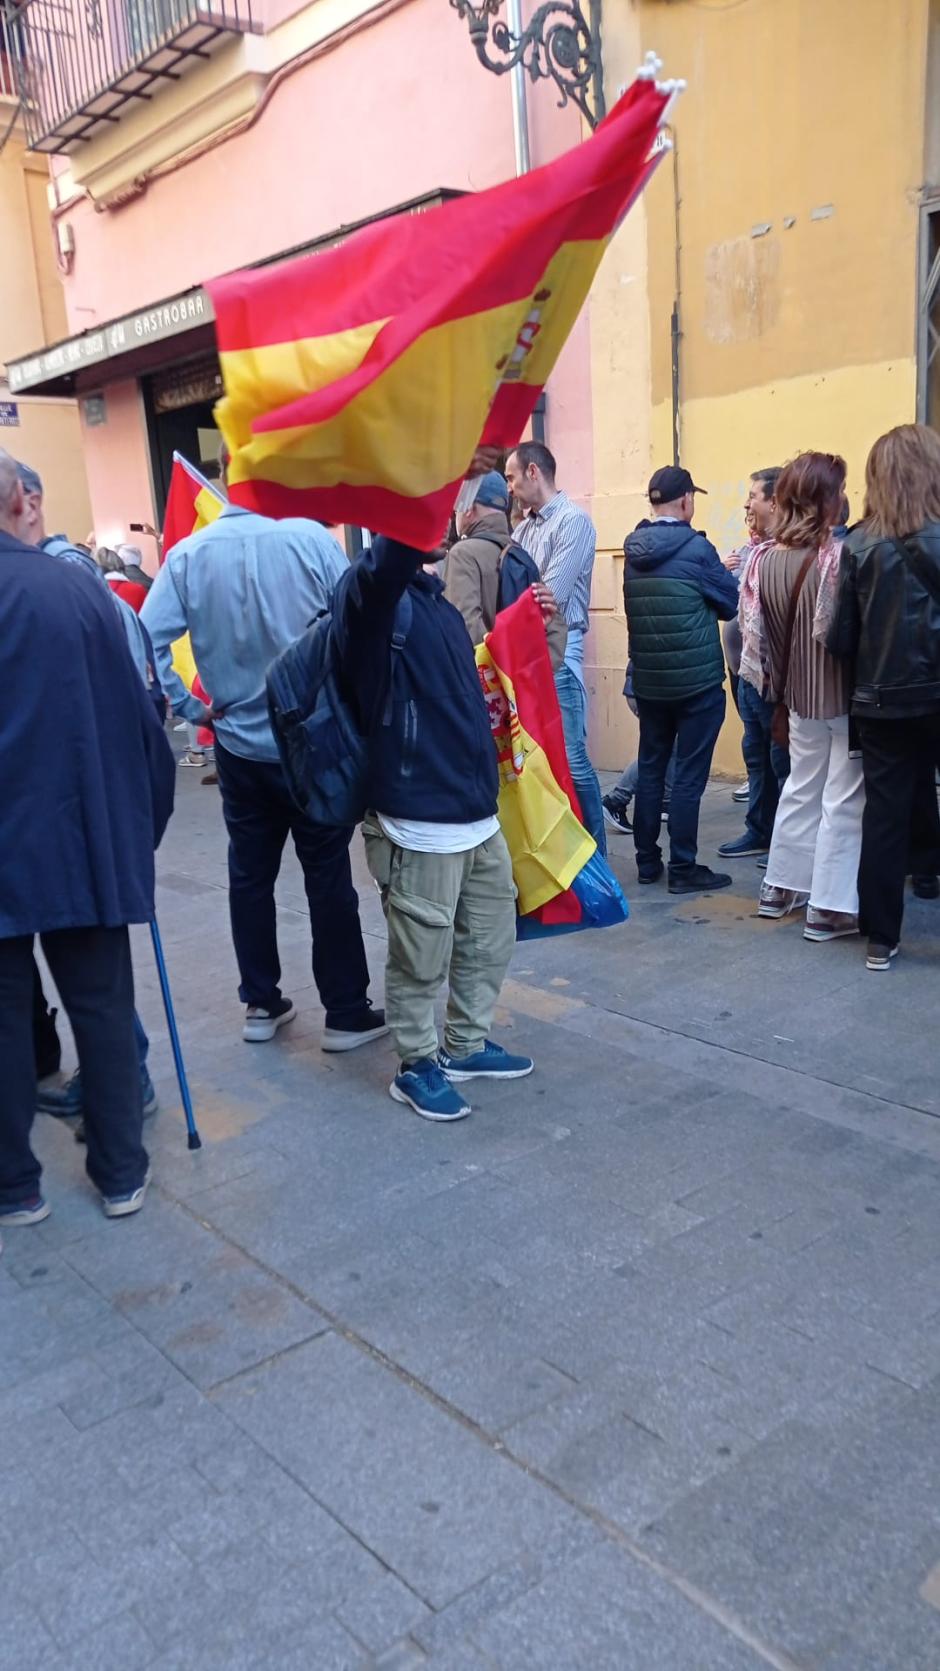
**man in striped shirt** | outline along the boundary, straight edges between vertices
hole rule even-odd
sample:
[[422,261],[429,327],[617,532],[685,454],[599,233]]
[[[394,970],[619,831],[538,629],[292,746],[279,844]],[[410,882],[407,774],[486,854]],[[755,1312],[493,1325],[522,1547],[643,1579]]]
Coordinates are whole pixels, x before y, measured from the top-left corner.
[[587,695],[583,675],[584,641],[588,629],[592,574],[596,547],[596,532],[589,516],[556,487],[556,461],[547,447],[537,441],[523,442],[510,454],[505,467],[508,487],[525,514],[513,533],[516,541],[529,552],[555,598],[569,629],[564,663],[555,676],[571,776],[581,807],[583,822],[602,854],[606,854],[606,838],[599,781],[587,753]]

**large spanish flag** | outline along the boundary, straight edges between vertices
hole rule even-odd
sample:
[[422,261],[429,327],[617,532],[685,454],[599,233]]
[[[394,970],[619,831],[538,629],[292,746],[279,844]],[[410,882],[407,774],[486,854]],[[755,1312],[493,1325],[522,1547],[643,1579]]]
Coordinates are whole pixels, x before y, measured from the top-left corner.
[[[210,524],[222,511],[225,501],[208,480],[178,452],[174,452],[173,463],[164,519],[161,563],[180,540]],[[172,668],[191,692],[197,675],[189,632],[173,644]]]
[[444,532],[460,482],[478,445],[511,446],[518,440],[583,303],[610,237],[651,173],[660,150],[653,146],[674,86],[659,86],[652,70],[640,76],[593,135],[569,153],[521,178],[430,211],[369,226],[334,249],[210,282],[225,390],[215,414],[230,451],[229,488],[232,501],[274,516],[299,515],[364,525],[422,549],[431,549]]

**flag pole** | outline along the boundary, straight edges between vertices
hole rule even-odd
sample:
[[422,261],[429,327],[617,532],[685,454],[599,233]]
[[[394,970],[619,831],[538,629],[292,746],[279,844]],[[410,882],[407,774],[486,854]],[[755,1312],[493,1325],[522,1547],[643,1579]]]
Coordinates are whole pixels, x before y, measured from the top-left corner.
[[155,916],[150,921],[150,930],[179,1086],[187,1125],[188,1147],[192,1152],[202,1147],[201,1140],[196,1125],[177,1027],[160,933]]

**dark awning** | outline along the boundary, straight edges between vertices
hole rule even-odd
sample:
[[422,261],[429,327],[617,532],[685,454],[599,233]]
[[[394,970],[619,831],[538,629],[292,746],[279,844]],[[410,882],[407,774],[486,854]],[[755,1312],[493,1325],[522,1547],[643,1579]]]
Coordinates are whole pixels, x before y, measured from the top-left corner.
[[[209,294],[199,285],[149,306],[7,363],[9,390],[13,396],[27,391],[49,395],[72,395],[122,379],[136,377],[156,367],[188,358],[214,345],[214,313]],[[442,188],[340,228],[315,239],[252,264],[257,267],[337,245],[365,225],[397,215],[424,212],[464,193]]]

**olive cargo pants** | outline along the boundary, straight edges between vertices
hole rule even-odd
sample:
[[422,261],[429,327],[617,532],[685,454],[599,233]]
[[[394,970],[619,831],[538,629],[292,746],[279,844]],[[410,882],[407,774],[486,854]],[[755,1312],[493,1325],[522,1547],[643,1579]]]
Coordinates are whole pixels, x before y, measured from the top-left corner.
[[386,1016],[399,1058],[404,1063],[437,1056],[438,1043],[434,1001],[446,976],[449,987],[443,1048],[458,1058],[478,1052],[488,1035],[496,1003],[515,944],[515,894],[509,853],[501,831],[475,848],[456,854],[410,851],[394,846],[370,815],[362,825],[369,870],[380,891],[388,925],[388,954],[385,989]]

